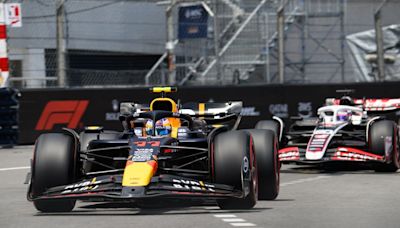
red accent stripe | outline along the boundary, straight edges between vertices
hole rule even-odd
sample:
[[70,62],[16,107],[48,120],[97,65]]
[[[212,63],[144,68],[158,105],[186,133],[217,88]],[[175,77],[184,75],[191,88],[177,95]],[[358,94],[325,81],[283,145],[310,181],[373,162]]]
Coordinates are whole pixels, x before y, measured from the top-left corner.
[[163,152],[166,153],[172,153],[174,151],[171,149],[164,149]]
[[8,72],[9,70],[9,59],[7,58],[0,58],[0,70],[3,72]]
[[[348,147],[340,147],[336,150],[339,152],[349,152],[358,154],[365,155],[381,159],[383,159],[384,156],[382,156],[371,153],[357,149]],[[342,150],[344,149],[348,150],[346,151]]]
[[291,152],[299,152],[299,148],[297,147],[286,147],[288,148],[284,148],[279,150],[279,154]]
[[147,165],[148,164],[152,167],[153,171],[153,176],[157,171],[158,165],[157,161],[153,160],[149,160],[151,161],[147,161]]
[[7,38],[7,34],[6,25],[2,24],[0,24],[0,39],[5,39]]

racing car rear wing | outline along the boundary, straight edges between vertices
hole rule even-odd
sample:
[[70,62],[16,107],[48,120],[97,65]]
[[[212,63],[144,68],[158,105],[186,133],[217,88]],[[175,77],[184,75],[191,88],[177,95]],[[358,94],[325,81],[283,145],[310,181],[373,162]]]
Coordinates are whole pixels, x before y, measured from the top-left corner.
[[143,112],[150,111],[150,106],[145,104],[139,104],[131,102],[123,102],[121,103],[120,104],[120,115],[130,115],[130,114]]
[[202,117],[202,116],[206,117],[206,116],[219,118],[217,117],[219,116],[223,116],[231,114],[235,114],[238,115],[240,114],[242,110],[243,104],[241,101],[228,101],[230,102],[220,103],[216,103],[212,102],[206,103],[200,103],[192,102],[183,104],[180,110],[180,113],[186,114],[188,115]]
[[[399,109],[400,109],[400,98],[384,98],[380,99],[353,99],[353,105],[359,107],[368,112],[386,112],[395,111]],[[328,105],[339,105],[340,103],[340,99],[334,98],[327,98],[325,104]]]
[[[201,116],[208,117],[223,116],[233,114],[239,115],[242,111],[243,103],[240,101],[230,101],[223,103],[216,103],[212,102],[208,103],[201,103],[191,102],[183,104],[180,108],[179,113],[185,114],[193,116]],[[126,115],[143,112],[150,111],[150,106],[145,104],[141,104],[130,102],[121,102],[120,105],[120,115]]]
[[[236,129],[241,121],[241,113],[243,105],[241,101],[229,101],[231,102],[219,103],[197,103],[193,102],[187,103],[182,105],[178,112],[180,114],[184,114],[193,117],[199,117],[209,125],[218,126],[216,125],[227,126],[230,128]],[[120,105],[120,119],[124,126],[124,129],[128,129],[127,116],[131,116],[133,114],[138,114],[152,110],[148,105],[134,103],[132,102],[122,102]],[[140,125],[140,121],[136,124]]]

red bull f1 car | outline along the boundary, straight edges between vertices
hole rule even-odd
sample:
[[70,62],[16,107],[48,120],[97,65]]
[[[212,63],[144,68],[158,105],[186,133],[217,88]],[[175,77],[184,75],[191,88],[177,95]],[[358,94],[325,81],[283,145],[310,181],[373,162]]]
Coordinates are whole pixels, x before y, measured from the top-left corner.
[[280,135],[280,143],[279,158],[282,163],[289,163],[326,164],[329,162],[352,162],[365,164],[376,171],[387,172],[396,172],[399,168],[399,128],[395,122],[387,119],[382,114],[400,109],[400,99],[354,99],[348,96],[345,96],[339,99],[331,98],[326,99],[326,105],[318,109],[318,117],[305,119],[299,118],[291,125],[287,132],[283,132],[283,122],[278,118],[274,116],[274,120],[262,121],[258,124],[275,131]]
[[258,199],[273,200],[279,195],[279,176],[278,141],[274,131],[260,129],[236,130],[241,118],[240,114],[242,102],[210,103],[190,103],[181,105],[165,95],[176,90],[170,87],[151,88],[154,93],[160,93],[161,97],[155,98],[149,106],[132,103],[120,103],[120,119],[124,128],[122,132],[107,131],[97,127],[88,127],[78,135],[75,131],[68,129],[61,133],[52,133],[42,134],[36,141],[31,170],[31,179],[28,191],[28,199],[33,202],[36,209],[43,212],[67,212],[73,210],[76,200],[121,202],[145,205],[156,200],[163,201],[185,199],[185,201],[214,200],[222,209],[245,209],[252,208]]

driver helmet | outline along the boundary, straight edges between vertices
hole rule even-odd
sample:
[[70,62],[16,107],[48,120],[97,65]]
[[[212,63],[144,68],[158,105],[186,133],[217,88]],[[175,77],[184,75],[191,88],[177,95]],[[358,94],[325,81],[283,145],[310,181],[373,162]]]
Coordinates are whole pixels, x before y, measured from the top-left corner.
[[153,121],[151,120],[147,120],[145,124],[145,131],[147,136],[148,136],[153,134]]
[[354,102],[352,98],[348,96],[343,96],[342,98],[341,96],[339,103],[340,105],[344,105],[353,106],[354,104]]
[[156,128],[156,135],[163,136],[170,135],[172,130],[171,124],[169,120],[166,118],[165,118],[158,120],[156,123],[155,130]]
[[[156,122],[155,128],[156,134],[154,135],[163,136],[170,135],[172,130],[172,127],[170,121],[166,118],[164,118],[157,121]],[[145,125],[146,134],[149,135],[153,135],[153,122],[152,120],[148,120]]]
[[350,112],[346,110],[341,110],[343,111],[338,111],[337,114],[337,120],[340,121],[347,121],[349,120],[351,116],[351,112]]

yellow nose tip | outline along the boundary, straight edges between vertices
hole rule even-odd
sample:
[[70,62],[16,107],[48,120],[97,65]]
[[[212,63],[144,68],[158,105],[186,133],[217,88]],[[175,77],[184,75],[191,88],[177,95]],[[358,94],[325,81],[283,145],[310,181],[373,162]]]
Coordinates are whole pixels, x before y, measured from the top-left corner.
[[157,169],[157,162],[153,160],[152,161],[142,162],[136,162],[128,161],[125,168],[123,176],[122,185],[125,186],[147,186],[150,182]]

